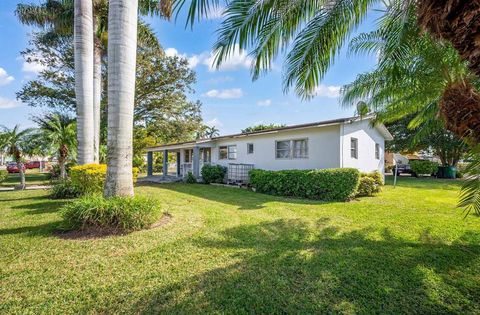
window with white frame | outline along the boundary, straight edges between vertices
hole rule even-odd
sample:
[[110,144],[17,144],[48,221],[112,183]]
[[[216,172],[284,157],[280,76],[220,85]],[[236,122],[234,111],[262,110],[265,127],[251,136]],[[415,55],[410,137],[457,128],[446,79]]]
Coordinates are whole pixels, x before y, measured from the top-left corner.
[[358,158],[358,139],[356,138],[351,138],[351,158],[359,159]]
[[237,158],[237,149],[236,145],[231,145],[227,146],[220,146],[219,149],[219,159],[222,160],[227,159],[232,160]]
[[247,154],[253,154],[254,152],[254,144],[252,143],[247,143]]
[[187,163],[191,163],[192,161],[193,150],[186,150],[184,151],[185,153],[184,162]]
[[231,160],[238,158],[237,157],[237,146],[235,145],[232,145],[228,146],[228,159]]
[[375,143],[375,159],[380,159],[380,145],[377,143]]
[[276,159],[297,159],[308,158],[308,139],[297,139],[293,140],[286,140],[276,141]]

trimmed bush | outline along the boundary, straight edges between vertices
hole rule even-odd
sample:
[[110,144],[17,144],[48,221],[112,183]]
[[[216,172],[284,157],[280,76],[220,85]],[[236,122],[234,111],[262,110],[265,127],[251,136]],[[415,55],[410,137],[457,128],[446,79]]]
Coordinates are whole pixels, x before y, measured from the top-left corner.
[[204,165],[201,171],[202,176],[204,183],[208,184],[213,183],[223,183],[227,170],[227,168],[220,165]]
[[414,160],[409,162],[412,171],[417,175],[426,174],[430,175],[438,171],[438,163],[433,162],[426,160]]
[[185,181],[185,182],[189,184],[193,184],[197,183],[197,179],[195,177],[192,172],[189,171],[187,174]]
[[[106,176],[107,168],[107,164],[86,164],[72,167],[70,171],[70,175],[71,181],[74,186],[78,187],[82,194],[91,194],[102,193],[104,187]],[[135,183],[139,172],[138,168],[132,168],[134,183]]]
[[357,169],[345,168],[337,169],[307,170],[293,170],[271,171],[256,169],[250,171],[250,184],[255,188],[257,192],[275,195],[293,197],[323,200],[338,200],[343,201],[354,197],[359,183],[360,174]]
[[376,192],[376,185],[375,181],[372,177],[366,176],[361,176],[360,178],[359,185],[358,187],[356,196],[360,197],[371,196]]
[[2,183],[7,179],[9,175],[8,171],[4,170],[0,170],[0,183]]
[[64,221],[62,225],[62,229],[73,230],[95,228],[101,230],[108,230],[114,232],[128,232],[147,228],[160,219],[162,212],[158,202],[152,199],[144,197],[116,197],[107,199],[97,195],[89,195],[76,200],[65,205],[60,211]]
[[82,195],[82,193],[80,189],[71,182],[71,180],[62,180],[53,184],[50,197],[53,199],[71,199],[76,198]]

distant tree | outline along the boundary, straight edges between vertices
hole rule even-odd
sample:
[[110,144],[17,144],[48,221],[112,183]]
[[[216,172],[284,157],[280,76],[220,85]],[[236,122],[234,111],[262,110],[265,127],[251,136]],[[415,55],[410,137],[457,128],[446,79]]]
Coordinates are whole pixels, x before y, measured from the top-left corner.
[[219,130],[214,126],[208,126],[206,124],[200,132],[198,132],[197,138],[212,138],[218,136],[219,136]]
[[272,123],[270,124],[260,124],[249,127],[246,128],[241,130],[241,133],[248,133],[253,132],[266,130],[284,127],[287,125],[282,124],[278,124]]
[[414,125],[413,115],[411,115],[391,123],[387,123],[386,126],[393,135],[394,139],[386,142],[386,150],[393,152],[404,152],[429,151],[439,158],[444,166],[456,166],[459,161],[468,152],[468,146],[460,138],[450,131],[446,130],[443,126],[442,122],[437,120],[431,121],[427,124],[423,124],[419,126]]
[[58,162],[60,169],[60,177],[65,180],[66,176],[65,164],[70,156],[71,157],[76,147],[76,128],[75,119],[64,113],[60,113],[49,113],[43,116],[34,118],[34,120],[39,126],[38,133],[42,146],[48,150],[57,154]]
[[10,156],[12,157],[17,164],[19,170],[20,178],[20,185],[17,187],[20,189],[25,189],[26,183],[25,184],[24,159],[24,155],[29,153],[30,145],[32,137],[33,129],[28,129],[20,130],[20,128],[17,124],[15,127],[11,129],[6,127],[1,128],[3,129],[0,135],[0,148]]

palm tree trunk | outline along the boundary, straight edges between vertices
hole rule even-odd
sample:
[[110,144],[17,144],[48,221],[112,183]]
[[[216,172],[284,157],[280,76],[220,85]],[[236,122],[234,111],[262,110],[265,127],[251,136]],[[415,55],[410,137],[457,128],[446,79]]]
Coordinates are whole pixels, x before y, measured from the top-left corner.
[[66,175],[65,160],[63,159],[59,159],[60,174],[60,178],[64,180],[65,178],[66,180]]
[[24,164],[21,162],[17,162],[17,166],[19,170],[20,180],[20,184],[19,189],[24,190],[26,186],[25,173],[23,167],[24,169]]
[[108,128],[107,145],[108,149],[107,164],[107,174],[104,195],[108,197],[117,196],[133,196],[132,156],[133,120],[137,40],[138,0],[110,0],[108,26],[109,32],[108,51]]
[[92,0],[75,0],[74,5],[74,48],[75,70],[75,88],[77,107],[77,116],[78,164],[85,164],[92,163],[94,155],[94,127],[93,104],[94,100],[92,79],[93,75],[93,15]]
[[93,79],[94,89],[94,113],[93,111],[94,119],[94,163],[99,163],[100,145],[100,134],[101,112],[101,107],[102,85],[102,50],[98,42],[98,38],[95,38],[96,42],[94,50],[94,75]]

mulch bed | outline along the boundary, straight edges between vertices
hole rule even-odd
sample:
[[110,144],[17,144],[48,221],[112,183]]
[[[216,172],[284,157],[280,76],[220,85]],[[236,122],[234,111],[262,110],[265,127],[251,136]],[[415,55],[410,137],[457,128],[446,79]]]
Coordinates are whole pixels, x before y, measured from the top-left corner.
[[[112,229],[106,228],[89,227],[84,229],[80,230],[65,231],[59,230],[54,231],[54,235],[62,239],[71,240],[89,240],[100,239],[108,237],[126,235],[132,232],[126,232],[122,230],[116,229],[110,228]],[[165,225],[171,220],[172,216],[168,213],[164,213],[160,219],[149,227],[148,229],[160,228]]]

